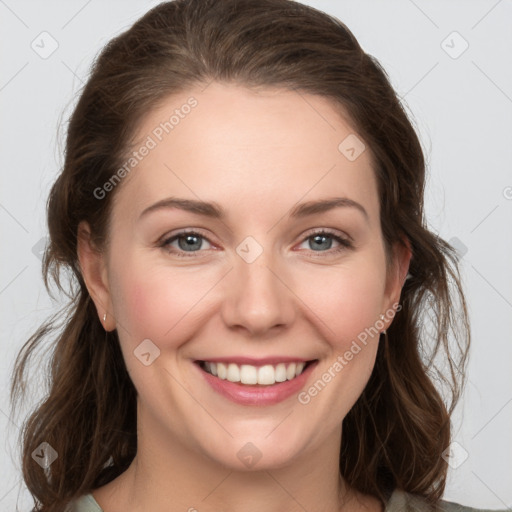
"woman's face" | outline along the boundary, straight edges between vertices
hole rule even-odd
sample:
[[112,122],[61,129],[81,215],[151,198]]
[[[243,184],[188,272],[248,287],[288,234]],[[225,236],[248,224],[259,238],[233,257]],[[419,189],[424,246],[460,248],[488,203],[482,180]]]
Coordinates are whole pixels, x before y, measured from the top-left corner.
[[[368,149],[326,99],[303,93],[268,89],[256,93],[240,86],[211,83],[204,91],[199,88],[171,97],[144,119],[138,131],[133,158],[104,191],[115,194],[108,252],[96,262],[100,267],[88,266],[86,253],[81,252],[82,265],[101,318],[107,312],[106,328],[117,329],[126,366],[138,393],[139,437],[156,450],[166,450],[162,443],[177,445],[234,469],[277,467],[304,456],[339,443],[342,420],[363,391],[373,369],[381,331],[389,326],[406,274],[410,253],[395,258],[401,267],[386,274],[386,260],[380,224],[377,186]],[[338,206],[327,209],[311,207],[316,202],[344,199]],[[188,210],[170,199],[211,204]],[[89,268],[100,268],[100,285]],[[210,363],[211,375],[199,361]],[[301,364],[310,361],[300,376]],[[241,378],[247,383],[229,382]]]

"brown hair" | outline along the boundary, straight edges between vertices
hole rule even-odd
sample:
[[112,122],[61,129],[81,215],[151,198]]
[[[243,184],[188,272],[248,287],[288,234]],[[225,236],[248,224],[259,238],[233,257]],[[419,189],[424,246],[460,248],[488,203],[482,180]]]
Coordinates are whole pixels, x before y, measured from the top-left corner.
[[[339,20],[313,8],[288,0],[175,0],[154,7],[126,31],[109,42],[98,57],[69,122],[63,168],[50,193],[47,210],[50,241],[43,260],[43,277],[49,293],[51,279],[64,291],[60,277],[65,270],[70,277],[69,304],[40,327],[20,350],[13,371],[11,398],[14,408],[25,391],[25,374],[32,355],[47,337],[55,341],[48,370],[49,393],[24,423],[21,439],[23,477],[39,512],[61,511],[69,501],[114,479],[128,468],[136,453],[136,391],[127,372],[116,331],[105,333],[82,277],[77,258],[77,228],[80,221],[88,221],[98,248],[106,244],[113,197],[122,184],[99,201],[93,191],[108,181],[125,160],[140,119],[169,95],[212,80],[252,87],[279,87],[322,96],[349,114],[350,121],[370,149],[374,159],[380,202],[381,226],[389,259],[393,245],[409,241],[413,256],[401,297],[401,308],[379,345],[375,367],[365,390],[343,421],[340,472],[351,486],[386,502],[395,487],[436,502],[443,496],[448,465],[441,454],[450,444],[450,416],[461,394],[470,341],[469,323],[456,254],[451,246],[427,228],[423,210],[425,163],[419,139],[381,64],[362,50],[354,36]],[[30,455],[43,442],[49,442],[59,456],[44,472]],[[446,386],[451,395],[449,405],[434,382]]]

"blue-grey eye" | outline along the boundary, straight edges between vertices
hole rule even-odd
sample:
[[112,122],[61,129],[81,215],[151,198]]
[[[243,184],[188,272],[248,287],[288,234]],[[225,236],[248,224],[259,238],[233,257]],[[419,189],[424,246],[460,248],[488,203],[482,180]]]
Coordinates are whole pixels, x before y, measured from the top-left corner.
[[[163,247],[168,247],[172,248],[173,252],[179,253],[180,251],[185,252],[197,252],[201,249],[203,249],[203,242],[205,241],[209,243],[205,237],[197,233],[193,232],[181,232],[165,240],[162,244]],[[177,241],[179,246],[170,245]]]
[[[320,231],[312,234],[305,238],[303,243],[308,242],[308,246],[307,249],[316,252],[336,252],[343,249],[352,247],[352,243],[348,240],[328,231]],[[332,242],[334,239],[340,246],[332,248]]]

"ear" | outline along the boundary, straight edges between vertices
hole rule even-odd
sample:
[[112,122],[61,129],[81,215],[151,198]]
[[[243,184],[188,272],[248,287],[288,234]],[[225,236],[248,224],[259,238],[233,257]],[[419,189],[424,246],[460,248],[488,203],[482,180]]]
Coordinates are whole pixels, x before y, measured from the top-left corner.
[[[383,313],[389,310],[395,311],[400,299],[402,289],[408,274],[412,253],[410,242],[406,237],[402,237],[402,243],[398,242],[394,244],[392,252],[392,262],[390,271],[387,277],[385,296],[383,304]],[[385,321],[386,325],[385,330],[392,323],[393,315],[389,318],[386,314],[386,319]]]
[[[115,319],[113,315],[113,310],[107,274],[107,267],[105,254],[96,248],[91,238],[91,231],[87,222],[83,221],[78,225],[77,236],[77,254],[83,278],[89,293],[96,307],[99,319],[106,331],[110,331],[116,328]],[[107,316],[104,322],[104,315]]]

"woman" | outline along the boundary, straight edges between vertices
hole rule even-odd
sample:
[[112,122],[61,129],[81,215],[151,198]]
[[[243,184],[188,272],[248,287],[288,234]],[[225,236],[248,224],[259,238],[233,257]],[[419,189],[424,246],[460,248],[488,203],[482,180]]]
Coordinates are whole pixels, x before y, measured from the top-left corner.
[[[158,5],[107,46],[98,58],[69,123],[65,165],[49,196],[48,219],[51,242],[44,259],[45,283],[70,268],[75,286],[62,331],[56,332],[50,394],[27,421],[23,439],[23,475],[39,511],[115,512],[298,510],[386,511],[452,509],[460,506],[443,500],[451,438],[450,415],[459,398],[470,339],[466,307],[453,248],[425,227],[423,208],[425,169],[421,145],[380,64],[362,49],[343,23],[309,7],[286,0],[179,0]],[[21,392],[25,368],[32,352],[58,325],[51,319],[28,341],[18,357],[11,389],[14,399]],[[451,404],[445,404],[429,375],[437,370],[431,359],[443,352],[451,372],[443,378],[451,392]],[[459,342],[457,354],[447,347],[449,333]]]

